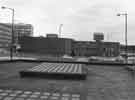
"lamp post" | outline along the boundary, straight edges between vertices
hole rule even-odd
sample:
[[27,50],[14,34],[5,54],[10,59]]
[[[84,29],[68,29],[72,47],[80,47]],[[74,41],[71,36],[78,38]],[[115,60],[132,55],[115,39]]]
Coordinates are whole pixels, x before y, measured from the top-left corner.
[[118,13],[117,16],[121,16],[121,15],[125,16],[125,49],[126,57],[125,55],[126,59],[126,64],[128,61],[128,51],[127,44],[128,46],[127,37],[127,15],[129,14],[125,13]]
[[11,39],[10,52],[10,60],[14,59],[13,58],[13,51],[14,39],[14,9],[13,8],[9,8],[4,6],[0,7],[3,9],[8,9],[12,11],[12,27],[11,25],[12,30]]
[[61,31],[63,24],[60,24],[59,27],[59,37],[61,37]]

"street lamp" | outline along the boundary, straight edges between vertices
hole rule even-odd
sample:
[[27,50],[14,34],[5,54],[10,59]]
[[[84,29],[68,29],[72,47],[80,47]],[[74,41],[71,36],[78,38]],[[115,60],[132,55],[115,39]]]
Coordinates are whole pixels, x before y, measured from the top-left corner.
[[59,27],[59,37],[61,37],[61,31],[63,24],[60,24]]
[[121,15],[125,16],[125,47],[126,45],[125,49],[126,57],[125,55],[126,59],[126,64],[128,61],[128,51],[127,44],[128,46],[127,37],[127,15],[129,14],[125,13],[118,13],[117,16],[121,16]]
[[13,51],[14,39],[14,9],[13,8],[9,8],[4,6],[0,7],[3,9],[8,9],[12,11],[12,27],[11,25],[12,31],[12,32],[11,36],[12,34],[11,39],[10,52],[10,60],[12,60],[13,56]]

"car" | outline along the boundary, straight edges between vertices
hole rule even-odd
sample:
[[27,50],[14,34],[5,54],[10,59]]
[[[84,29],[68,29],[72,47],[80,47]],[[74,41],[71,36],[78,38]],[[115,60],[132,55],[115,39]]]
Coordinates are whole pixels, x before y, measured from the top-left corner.
[[67,55],[63,55],[62,58],[74,59],[72,58],[74,57]]
[[119,56],[115,58],[115,61],[118,62],[125,62],[125,58],[121,56]]

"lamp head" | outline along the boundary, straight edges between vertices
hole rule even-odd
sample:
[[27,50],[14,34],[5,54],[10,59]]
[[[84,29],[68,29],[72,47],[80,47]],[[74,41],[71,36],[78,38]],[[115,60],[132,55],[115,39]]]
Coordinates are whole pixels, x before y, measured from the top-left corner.
[[60,24],[60,26],[63,26],[63,24]]
[[117,16],[120,16],[122,14],[118,13]]
[[5,9],[7,8],[3,6],[0,8]]

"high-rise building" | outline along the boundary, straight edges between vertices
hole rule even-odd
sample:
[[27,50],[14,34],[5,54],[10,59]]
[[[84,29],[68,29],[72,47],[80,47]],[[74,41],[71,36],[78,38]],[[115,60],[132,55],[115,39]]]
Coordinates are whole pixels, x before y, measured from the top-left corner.
[[[12,24],[10,23],[0,23],[0,47],[3,48],[9,47],[11,42],[12,36]],[[19,24],[14,24],[14,32],[13,30],[14,34],[14,43],[17,43],[18,39],[18,37],[25,36],[32,36],[33,34],[33,26],[31,24],[27,24],[17,23]]]
[[21,24],[15,24],[14,27],[14,33],[19,36],[33,36],[33,26],[30,24],[25,24],[19,23]]

